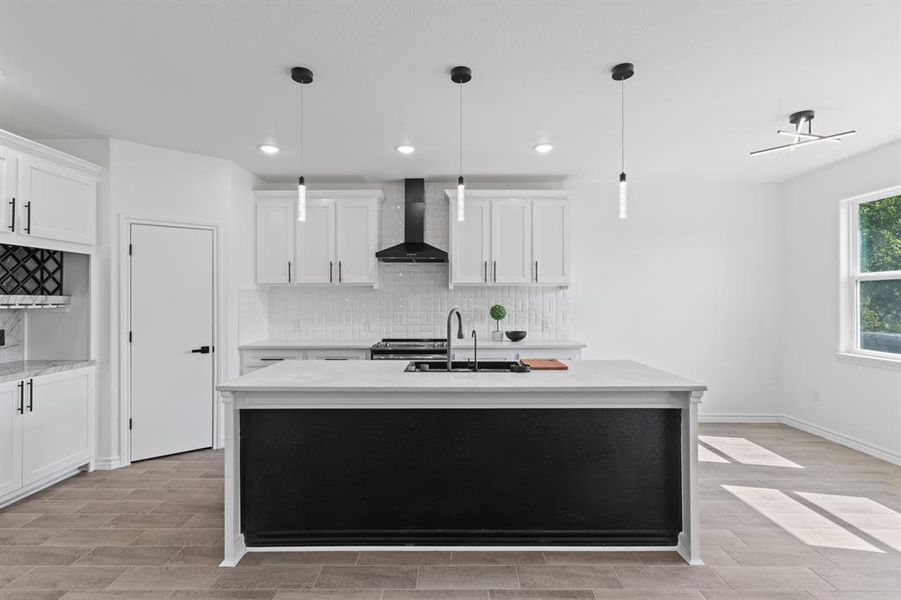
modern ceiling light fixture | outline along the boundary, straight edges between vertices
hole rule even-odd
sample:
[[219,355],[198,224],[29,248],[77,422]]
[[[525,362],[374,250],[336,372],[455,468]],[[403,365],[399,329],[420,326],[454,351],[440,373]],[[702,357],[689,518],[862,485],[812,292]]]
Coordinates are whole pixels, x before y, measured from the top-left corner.
[[[856,134],[856,130],[852,130],[823,136],[812,134],[811,122],[815,116],[815,111],[811,110],[806,110],[793,113],[789,117],[790,124],[794,126],[794,130],[789,131],[785,130],[777,130],[777,134],[793,137],[793,142],[780,146],[773,147],[751,152],[750,155],[754,156],[788,149],[792,152],[798,147],[825,141],[834,142],[841,142],[843,138]],[[807,132],[803,131],[805,124],[807,127]]]
[[613,67],[611,71],[612,79],[620,82],[621,86],[621,172],[619,176],[619,218],[624,220],[627,216],[627,180],[624,167],[625,158],[624,143],[625,118],[624,115],[624,81],[630,78],[634,75],[634,65],[631,63],[622,63]]
[[258,150],[268,155],[272,155],[277,153],[281,150],[277,146],[270,144],[261,144],[257,146]]
[[313,79],[313,74],[311,70],[305,67],[298,67],[291,68],[291,78],[296,82],[301,84],[300,103],[300,175],[298,181],[297,214],[298,221],[302,222],[306,221],[306,190],[305,179],[303,175],[304,169],[304,105],[303,90],[306,85],[312,83]]
[[545,154],[551,152],[554,148],[553,144],[547,143],[539,143],[532,147],[534,151],[541,154]]
[[460,146],[459,150],[460,156],[460,167],[457,188],[457,221],[465,221],[465,185],[463,173],[463,85],[471,80],[471,68],[464,66],[456,66],[451,69],[451,81],[459,85],[460,94],[459,107],[460,130],[459,128]]
[[415,151],[415,147],[411,145],[400,145],[396,146],[396,151],[402,154],[406,155],[411,154]]

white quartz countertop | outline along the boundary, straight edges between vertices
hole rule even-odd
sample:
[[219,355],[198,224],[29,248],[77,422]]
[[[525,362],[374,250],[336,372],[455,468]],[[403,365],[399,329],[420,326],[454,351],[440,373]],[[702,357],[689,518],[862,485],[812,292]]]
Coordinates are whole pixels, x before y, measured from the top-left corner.
[[[238,345],[240,350],[273,350],[334,349],[368,349],[380,339],[367,339],[335,340],[295,339],[270,339],[247,343]],[[478,339],[478,347],[488,349],[533,349],[552,348],[575,349],[585,348],[586,344],[565,338],[527,338],[519,342],[501,341],[492,341],[486,337]],[[453,338],[453,348],[472,348],[472,339],[468,337],[462,340]],[[437,334],[437,338],[443,337]]]
[[92,360],[27,360],[23,361],[15,361],[0,363],[0,383],[31,378],[56,372],[72,370],[93,365],[96,363]]
[[436,373],[404,372],[407,361],[352,361],[354,363],[329,361],[286,361],[250,373],[222,384],[217,389],[228,392],[346,392],[369,393],[392,392],[576,392],[657,391],[691,392],[707,390],[705,385],[632,361],[568,361],[569,371],[534,371],[527,373],[474,373],[470,372]]

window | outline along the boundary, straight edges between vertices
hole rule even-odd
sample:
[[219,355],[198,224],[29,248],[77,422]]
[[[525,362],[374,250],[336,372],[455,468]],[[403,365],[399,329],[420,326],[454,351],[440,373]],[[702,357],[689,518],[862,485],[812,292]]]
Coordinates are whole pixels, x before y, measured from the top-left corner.
[[901,188],[850,202],[850,261],[849,270],[850,338],[847,345],[851,352],[886,358],[901,359]]

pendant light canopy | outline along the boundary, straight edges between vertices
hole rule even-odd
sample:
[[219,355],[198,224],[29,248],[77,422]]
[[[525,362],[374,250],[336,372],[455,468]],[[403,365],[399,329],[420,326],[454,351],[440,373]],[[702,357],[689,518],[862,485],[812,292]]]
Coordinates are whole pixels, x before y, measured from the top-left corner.
[[624,219],[627,217],[627,179],[624,167],[625,158],[624,143],[625,117],[624,104],[624,81],[630,78],[634,75],[634,65],[631,63],[622,63],[613,67],[611,71],[612,79],[620,82],[621,86],[621,172],[619,176],[619,218]]
[[305,85],[312,83],[313,79],[313,74],[311,70],[305,67],[298,67],[291,68],[291,76],[294,81],[301,84],[300,103],[300,175],[298,181],[297,214],[297,219],[302,222],[306,221],[306,190],[305,179],[303,175],[304,145],[304,114],[303,91]]
[[463,175],[463,90],[463,85],[471,80],[471,68],[464,66],[456,66],[451,69],[451,81],[459,85],[460,96],[459,105],[459,119],[460,127],[459,131],[460,139],[460,144],[459,148],[460,156],[460,166],[457,187],[457,221],[465,221],[465,183]]

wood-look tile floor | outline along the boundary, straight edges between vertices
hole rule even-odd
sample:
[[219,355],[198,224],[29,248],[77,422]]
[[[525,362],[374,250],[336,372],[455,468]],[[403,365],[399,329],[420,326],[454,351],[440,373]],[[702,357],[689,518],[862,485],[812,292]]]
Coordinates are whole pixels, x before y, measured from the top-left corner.
[[298,600],[327,599],[374,600],[428,599],[765,600],[898,600],[901,596],[901,468],[801,432],[777,425],[706,425],[702,427],[701,508],[703,567],[688,567],[673,553],[581,552],[328,552],[248,554],[235,569],[220,568],[222,531],[222,452],[204,451],[142,462],[124,469],[79,475],[0,511],[0,600],[52,600],[125,599],[146,600],[261,599]]

